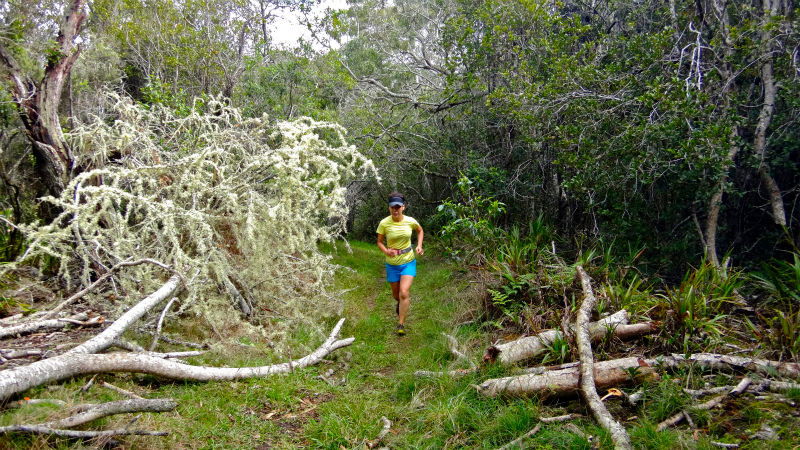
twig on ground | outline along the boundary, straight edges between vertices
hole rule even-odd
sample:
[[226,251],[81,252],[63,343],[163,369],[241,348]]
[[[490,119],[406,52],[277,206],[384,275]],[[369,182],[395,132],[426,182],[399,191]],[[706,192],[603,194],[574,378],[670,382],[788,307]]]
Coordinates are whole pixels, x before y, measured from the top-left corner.
[[384,424],[379,434],[375,439],[371,441],[367,441],[366,444],[367,449],[372,449],[377,447],[382,441],[389,432],[391,428],[391,422],[384,416],[380,418]]
[[133,399],[142,400],[143,398],[131,392],[113,385],[105,381],[101,381],[98,383],[102,386],[126,396]]
[[[187,347],[202,349],[206,349],[210,348],[210,344],[201,344],[185,341],[180,340],[161,335],[159,338],[160,340],[171,344],[189,346]],[[154,332],[138,327],[137,331],[141,333],[146,333],[154,336],[156,334]]]
[[93,438],[110,436],[131,435],[167,436],[170,432],[161,432],[141,430],[134,430],[130,431],[126,429],[109,430],[101,431],[83,431],[58,429],[36,425],[11,425],[13,426],[0,427],[0,435],[15,432],[33,434],[53,435],[62,437],[81,438]]
[[[704,410],[712,409],[722,404],[727,399],[732,396],[736,396],[744,392],[751,383],[751,379],[745,376],[739,384],[727,393],[712,399],[691,409]],[[688,415],[685,411],[679,413],[658,424],[657,431],[663,431],[670,427],[678,424],[684,419],[686,419]]]
[[499,448],[498,450],[509,450],[517,444],[521,443],[525,439],[530,437],[536,434],[541,428],[543,422],[539,421],[535,427],[523,435],[519,437],[513,441]]
[[536,426],[525,434],[501,447],[497,450],[508,450],[525,439],[532,436],[538,432],[541,428],[542,424],[560,422],[571,420],[582,416],[578,414],[570,414],[566,415],[552,417],[541,417],[539,421]]
[[42,426],[57,428],[69,428],[77,426],[105,417],[119,414],[143,412],[164,412],[173,410],[177,407],[177,403],[170,399],[132,399],[115,401],[94,405],[87,407],[81,412],[67,418],[42,424]]
[[67,403],[61,400],[55,399],[28,399],[26,400],[21,400],[17,402],[8,403],[7,407],[12,408],[18,407],[26,405],[32,405],[49,404],[61,407],[67,406]]
[[414,373],[415,377],[423,378],[426,377],[438,377],[449,376],[453,378],[459,378],[467,375],[473,373],[477,373],[477,368],[473,369],[458,369],[450,371],[443,372],[429,371],[419,370]]
[[83,393],[88,391],[94,383],[95,379],[97,378],[97,374],[95,374],[84,386],[80,388],[79,392]]
[[39,356],[44,353],[42,350],[36,349],[27,350],[19,349],[12,350],[8,349],[0,349],[0,355],[5,359],[15,359],[22,358],[30,356]]
[[112,342],[112,346],[133,352],[146,352],[146,350],[142,347],[137,344],[126,341],[123,341],[119,339],[116,339]]
[[713,441],[709,441],[710,444],[716,447],[731,449],[735,449],[740,447],[740,444],[724,443]]
[[468,362],[473,369],[477,369],[477,365],[458,349],[458,341],[452,336],[442,332],[442,334],[448,341],[450,345],[449,349],[456,357],[458,359],[464,360]]

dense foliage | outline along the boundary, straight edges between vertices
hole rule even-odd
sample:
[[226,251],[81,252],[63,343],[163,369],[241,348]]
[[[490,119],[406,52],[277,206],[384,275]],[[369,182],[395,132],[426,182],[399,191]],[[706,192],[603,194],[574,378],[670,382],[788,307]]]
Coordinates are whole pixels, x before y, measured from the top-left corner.
[[[2,257],[8,261],[39,244],[23,246],[18,225],[43,220],[43,226],[63,226],[70,202],[35,202],[47,192],[58,198],[63,187],[98,185],[96,171],[129,165],[127,146],[96,150],[106,132],[117,133],[105,94],[127,95],[138,105],[128,124],[154,143],[153,155],[166,152],[178,161],[198,144],[176,124],[198,117],[197,105],[218,104],[219,111],[204,110],[204,121],[237,108],[236,128],[261,121],[264,128],[301,116],[341,124],[364,157],[374,161],[378,171],[348,180],[340,212],[351,235],[373,239],[376,220],[385,215],[385,194],[399,188],[410,199],[408,214],[420,219],[429,231],[443,237],[447,254],[471,264],[494,266],[503,277],[504,246],[515,241],[535,242],[555,258],[578,259],[592,248],[629,260],[632,253],[643,276],[655,275],[678,283],[688,267],[704,260],[723,275],[727,266],[758,270],[763,278],[787,272],[800,234],[798,210],[798,44],[794,3],[778,0],[693,3],[686,0],[593,2],[436,0],[352,1],[344,11],[330,11],[323,20],[307,19],[314,37],[295,48],[275,44],[271,31],[278,11],[308,12],[313,1],[199,1],[76,0],[9,3],[2,11],[2,44],[9,103],[25,104],[22,76],[45,91],[54,68],[69,63],[58,107],[59,127],[51,133],[64,156],[60,173],[71,185],[47,182],[47,143],[37,142],[36,123],[26,119],[38,110],[2,108]],[[73,31],[82,40],[65,47],[62,37],[66,11],[81,11],[87,19]],[[217,158],[234,158],[242,139],[228,137]],[[149,114],[171,118],[175,126],[142,119]],[[144,198],[164,188],[156,183],[139,192]],[[322,221],[326,214],[300,209],[296,212]],[[84,283],[93,276],[89,263],[80,266]],[[34,146],[21,139],[26,132]]]
[[661,270],[674,271],[677,263],[697,261],[705,252],[716,265],[726,253],[744,265],[779,254],[783,239],[797,240],[796,186],[797,182],[797,79],[795,18],[792,4],[776,2],[620,2],[586,5],[579,2],[538,2],[402,1],[382,9],[372,2],[355,3],[337,30],[345,37],[341,51],[344,67],[358,82],[351,110],[343,112],[343,119],[398,184],[407,188],[417,203],[436,204],[458,192],[450,189],[464,173],[482,195],[494,197],[509,206],[505,224],[526,222],[544,213],[569,246],[587,237],[639,242],[649,248],[645,258]]

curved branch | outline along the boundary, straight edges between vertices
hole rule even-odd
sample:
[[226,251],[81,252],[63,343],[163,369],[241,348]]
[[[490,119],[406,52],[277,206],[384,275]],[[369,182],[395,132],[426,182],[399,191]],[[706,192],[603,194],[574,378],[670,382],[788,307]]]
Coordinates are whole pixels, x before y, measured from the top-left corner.
[[176,274],[171,277],[164,285],[155,292],[144,299],[118,319],[108,328],[98,335],[66,353],[66,354],[87,353],[95,353],[106,349],[113,345],[114,340],[118,339],[128,328],[150,310],[175,292],[183,278]]
[[329,354],[340,348],[351,345],[355,337],[339,340],[338,336],[345,319],[341,319],[323,344],[310,354],[302,358],[285,363],[266,366],[238,368],[222,368],[187,365],[144,354],[113,353],[96,355],[73,351],[28,365],[0,372],[0,401],[45,383],[61,380],[85,374],[122,372],[145,373],[175,379],[197,381],[230,380],[264,377],[281,373],[285,373],[319,363]]

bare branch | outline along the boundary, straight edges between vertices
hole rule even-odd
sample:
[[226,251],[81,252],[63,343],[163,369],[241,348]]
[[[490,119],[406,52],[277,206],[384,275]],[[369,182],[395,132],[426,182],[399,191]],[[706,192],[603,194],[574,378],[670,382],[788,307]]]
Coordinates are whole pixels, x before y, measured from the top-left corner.
[[581,363],[580,367],[581,379],[581,394],[588,407],[599,424],[610,433],[616,449],[628,450],[633,448],[630,442],[630,438],[624,427],[618,422],[611,415],[597,393],[594,377],[594,360],[589,329],[589,321],[596,302],[591,285],[591,281],[588,275],[579,264],[576,268],[580,278],[585,298],[578,312],[576,324],[576,339]]

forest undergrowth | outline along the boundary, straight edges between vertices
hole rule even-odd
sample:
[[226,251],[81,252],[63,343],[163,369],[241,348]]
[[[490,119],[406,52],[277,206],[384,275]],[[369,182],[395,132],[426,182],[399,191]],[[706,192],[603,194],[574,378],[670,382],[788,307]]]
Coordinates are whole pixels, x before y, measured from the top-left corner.
[[[506,367],[481,361],[484,351],[493,344],[549,328],[559,328],[564,314],[573,316],[581,295],[572,264],[555,261],[548,265],[517,248],[517,260],[498,258],[471,267],[445,260],[444,249],[431,241],[414,283],[406,337],[395,336],[395,304],[383,273],[382,257],[373,244],[351,241],[352,254],[341,243],[323,248],[339,266],[333,285],[345,302],[343,337],[355,336],[355,343],[330,355],[324,364],[273,377],[232,382],[175,382],[138,374],[101,374],[90,389],[81,391],[91,377],[77,377],[64,384],[45,386],[26,392],[26,397],[56,399],[71,405],[125,399],[121,394],[98,385],[100,380],[147,398],[173,398],[179,405],[173,412],[142,415],[136,426],[170,432],[166,437],[144,436],[115,438],[104,443],[122,448],[224,449],[348,449],[369,448],[388,418],[392,428],[379,445],[394,449],[497,449],[527,433],[543,418],[573,414],[573,421],[549,424],[514,448],[612,448],[611,438],[596,424],[579,397],[554,399],[540,394],[524,398],[483,396],[474,388],[486,379],[518,374],[523,367],[564,363],[577,360],[571,343],[559,340],[533,359]],[[771,266],[747,281],[775,289],[745,294],[744,276],[731,273],[723,276],[706,265],[689,271],[680,284],[663,288],[632,269],[638,252],[632,250],[629,261],[617,260],[600,250],[581,253],[577,261],[590,269],[599,301],[596,316],[627,308],[632,322],[650,320],[659,325],[658,333],[625,343],[607,339],[594,346],[596,361],[632,356],[646,357],[706,351],[793,360],[798,342],[797,314],[777,307],[794,294],[787,274],[791,265]],[[721,443],[748,448],[793,448],[800,444],[799,390],[789,390],[781,397],[744,395],[711,410],[693,410],[708,398],[690,396],[687,390],[737,384],[732,373],[687,366],[641,384],[621,387],[628,394],[643,388],[645,400],[633,408],[612,397],[605,404],[629,432],[634,449],[711,449]],[[213,343],[210,353],[187,359],[194,364],[240,367],[284,362],[294,355],[280,353],[267,342],[242,336],[237,343],[223,344],[188,317],[168,325],[164,333],[177,332],[196,341]],[[48,404],[28,404],[22,397],[0,414],[0,425],[38,423],[68,415],[67,409]],[[0,439],[0,448],[89,448],[100,442],[9,434]],[[417,370],[440,371],[469,368],[469,364],[454,357],[442,332],[453,336],[466,356],[480,367],[462,377],[422,378],[414,375]],[[319,335],[300,325],[293,327],[291,351],[300,354],[319,344]],[[116,416],[91,423],[83,429],[108,429],[129,427],[130,417]],[[657,424],[677,413],[691,410],[693,422],[656,432]],[[512,237],[497,254],[510,256],[521,239]],[[126,338],[147,347],[150,336],[128,332]],[[745,296],[759,296],[761,309],[739,303]],[[537,260],[539,267],[525,269],[525,261]]]

